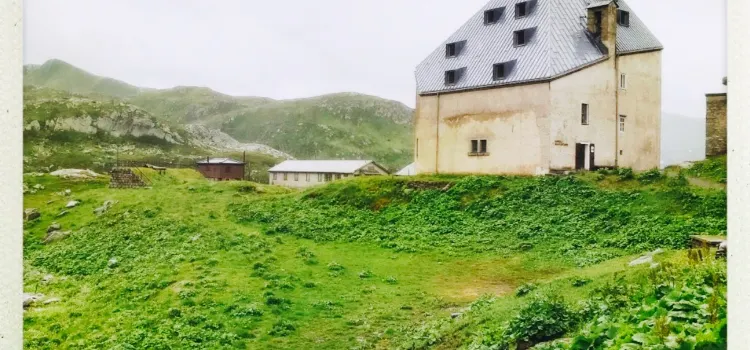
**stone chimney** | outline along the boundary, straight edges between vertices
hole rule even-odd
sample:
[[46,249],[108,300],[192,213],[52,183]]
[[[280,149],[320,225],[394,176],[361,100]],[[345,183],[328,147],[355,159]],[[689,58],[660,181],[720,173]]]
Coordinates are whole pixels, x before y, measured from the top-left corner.
[[607,48],[609,52],[614,54],[616,47],[616,37],[618,22],[618,7],[616,1],[612,0],[592,0],[587,8],[587,28],[589,32],[596,39],[600,40],[603,45]]

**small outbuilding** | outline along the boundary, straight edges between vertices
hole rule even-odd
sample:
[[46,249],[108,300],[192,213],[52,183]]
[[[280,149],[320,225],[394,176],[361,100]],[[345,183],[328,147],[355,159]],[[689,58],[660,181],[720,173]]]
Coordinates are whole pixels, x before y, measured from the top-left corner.
[[245,167],[245,162],[240,161],[228,158],[208,158],[197,162],[197,169],[206,178],[220,181],[233,180],[240,180],[244,179]]
[[403,168],[394,175],[398,176],[411,176],[416,174],[415,163],[411,163]]
[[383,167],[373,161],[367,160],[287,160],[269,169],[269,183],[272,184],[293,187],[308,187],[344,178],[359,176],[380,175],[387,175],[388,171]]

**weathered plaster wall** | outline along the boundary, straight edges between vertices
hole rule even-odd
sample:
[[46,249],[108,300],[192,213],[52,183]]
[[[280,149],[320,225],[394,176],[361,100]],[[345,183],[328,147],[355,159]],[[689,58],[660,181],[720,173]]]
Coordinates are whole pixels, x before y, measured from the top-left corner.
[[722,155],[727,153],[727,95],[724,93],[720,94],[706,94],[707,101],[706,114],[706,156]]
[[[591,143],[595,145],[595,166],[615,166],[615,91],[616,85],[614,69],[614,59],[610,59],[550,82],[552,113],[550,120],[551,130],[550,136],[551,158],[550,168],[556,170],[570,170],[575,168],[575,161],[576,143]],[[589,125],[583,125],[581,119],[582,107],[584,103],[589,105]]]
[[618,57],[618,67],[620,72],[626,74],[626,88],[620,90],[619,99],[619,115],[626,115],[625,132],[619,132],[619,148],[623,154],[619,156],[618,167],[629,167],[637,171],[642,171],[660,167],[661,139],[661,51],[625,55]]
[[[549,83],[515,86],[498,89],[478,90],[454,93],[437,96],[418,96],[417,101],[417,109],[415,125],[416,142],[415,163],[417,173],[490,174],[543,174],[548,172],[549,156]],[[487,139],[487,156],[469,156],[472,139]]]

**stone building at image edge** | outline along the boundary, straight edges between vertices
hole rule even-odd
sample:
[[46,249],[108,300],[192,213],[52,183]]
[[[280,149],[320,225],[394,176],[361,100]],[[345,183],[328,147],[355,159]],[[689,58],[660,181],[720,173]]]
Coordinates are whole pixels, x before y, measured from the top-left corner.
[[[727,151],[727,93],[710,93],[706,95],[706,143],[705,152],[706,156],[726,155]],[[723,80],[723,85],[727,85],[726,76]]]
[[543,174],[603,167],[629,167],[639,171],[660,167],[661,99],[661,44],[624,1],[560,0],[491,0],[416,67],[417,92],[415,120],[414,159],[415,173],[496,174]]

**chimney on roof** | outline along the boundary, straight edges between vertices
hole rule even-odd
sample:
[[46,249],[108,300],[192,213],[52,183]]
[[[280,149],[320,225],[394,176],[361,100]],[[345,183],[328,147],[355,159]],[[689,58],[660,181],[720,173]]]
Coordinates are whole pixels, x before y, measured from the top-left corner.
[[618,23],[618,7],[616,1],[609,1],[593,0],[587,10],[587,28],[589,32],[607,48],[609,52],[614,54],[616,49],[616,38]]

